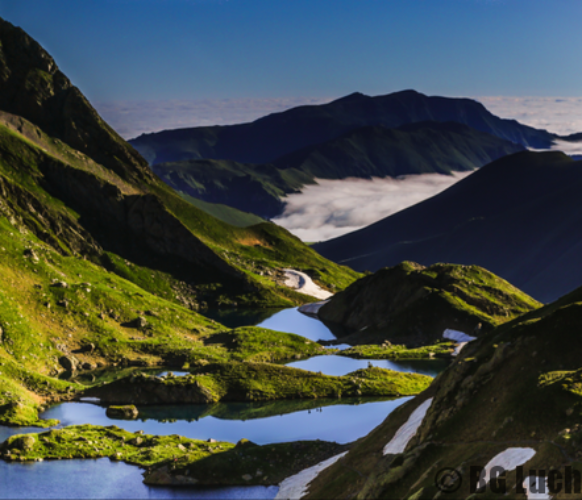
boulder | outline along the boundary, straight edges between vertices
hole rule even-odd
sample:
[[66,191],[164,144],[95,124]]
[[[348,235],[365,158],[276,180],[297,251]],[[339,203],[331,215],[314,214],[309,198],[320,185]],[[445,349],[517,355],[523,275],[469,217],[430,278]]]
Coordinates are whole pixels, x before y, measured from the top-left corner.
[[124,405],[122,406],[110,406],[107,408],[106,415],[111,418],[134,419],[138,417],[139,413],[135,405]]
[[61,356],[58,360],[59,364],[66,370],[72,372],[76,371],[79,363],[77,359],[73,356],[64,355],[66,356]]
[[147,319],[141,316],[121,325],[124,326],[134,328],[138,328],[138,329],[147,327],[148,325]]

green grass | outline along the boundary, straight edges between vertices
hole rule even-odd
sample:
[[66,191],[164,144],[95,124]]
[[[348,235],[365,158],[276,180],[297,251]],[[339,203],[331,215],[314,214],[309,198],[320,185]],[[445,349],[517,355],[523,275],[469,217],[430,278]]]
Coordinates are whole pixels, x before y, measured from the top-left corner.
[[290,399],[315,399],[321,398],[403,396],[416,394],[427,388],[432,381],[432,377],[411,373],[402,373],[375,367],[356,371],[344,376],[330,376],[289,367],[265,363],[244,363],[231,362],[207,364],[190,370],[190,374],[182,377],[171,377],[161,378],[144,375],[137,375],[87,390],[86,395],[99,397],[101,401],[110,404],[156,404],[209,403],[221,401],[264,401]]
[[199,199],[190,196],[184,193],[179,194],[188,202],[207,213],[220,220],[234,226],[243,228],[264,222],[262,218],[250,213],[240,211],[227,205],[221,204],[209,203]]
[[434,344],[441,339],[445,329],[459,330],[473,336],[478,323],[482,324],[480,334],[523,314],[541,307],[541,304],[494,274],[478,266],[468,266],[449,264],[436,264],[427,268],[411,262],[404,262],[396,266],[380,270],[357,281],[336,295],[319,310],[319,317],[326,322],[339,324],[355,332],[344,340],[352,344],[380,344],[386,340],[412,348]]
[[173,463],[178,458],[187,462],[195,461],[230,449],[235,445],[225,442],[208,443],[203,441],[190,439],[175,435],[167,436],[159,436],[128,432],[113,425],[108,427],[89,425],[80,425],[56,429],[38,434],[15,435],[7,439],[0,448],[4,459],[10,461],[31,461],[61,459],[92,459],[105,457],[135,465],[146,467],[165,462]]
[[403,345],[392,345],[388,346],[378,345],[360,345],[336,352],[337,356],[338,355],[359,359],[389,359],[394,360],[417,359],[426,359],[450,357],[456,343],[446,341],[434,345],[411,349]]

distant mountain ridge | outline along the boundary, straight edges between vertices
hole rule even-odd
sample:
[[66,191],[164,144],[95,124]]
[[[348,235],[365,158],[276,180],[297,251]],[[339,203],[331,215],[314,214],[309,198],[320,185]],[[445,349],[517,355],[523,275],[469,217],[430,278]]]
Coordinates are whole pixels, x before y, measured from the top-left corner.
[[392,129],[381,126],[366,126],[351,131],[335,139],[313,146],[309,146],[284,156],[267,165],[247,164],[226,160],[190,160],[152,165],[153,171],[165,182],[179,192],[208,202],[225,204],[267,218],[275,217],[283,212],[285,203],[284,196],[301,190],[304,185],[314,183],[316,178],[333,179],[343,179],[349,177],[367,178],[429,173],[449,174],[455,171],[470,171],[503,156],[523,150],[521,146],[455,122],[419,122]]
[[441,262],[480,265],[506,279],[538,300],[549,302],[575,288],[582,280],[582,237],[579,229],[582,225],[582,162],[577,162],[560,152],[523,152],[505,157],[490,164],[436,196],[355,232],[313,246],[321,255],[359,270],[373,270],[394,265],[404,260],[412,260],[425,265]]
[[523,125],[514,120],[502,119],[492,114],[481,104],[474,100],[463,98],[429,97],[411,89],[382,96],[370,97],[357,92],[327,104],[296,107],[286,111],[269,115],[252,122],[237,125],[188,128],[145,134],[129,141],[152,165],[164,162],[173,162],[192,159],[222,159],[248,163],[267,163],[299,149],[329,141],[358,128],[369,126],[379,126],[393,128],[412,123],[427,121],[447,122],[454,121],[526,147],[541,149],[550,147],[557,136],[546,131]]

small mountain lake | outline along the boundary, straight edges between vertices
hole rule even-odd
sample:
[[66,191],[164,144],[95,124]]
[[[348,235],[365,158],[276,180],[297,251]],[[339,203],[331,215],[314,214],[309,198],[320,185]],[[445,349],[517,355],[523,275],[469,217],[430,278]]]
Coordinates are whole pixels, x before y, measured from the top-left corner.
[[221,323],[230,328],[235,328],[245,326],[256,326],[273,330],[300,335],[313,341],[324,340],[336,340],[337,338],[329,327],[317,319],[303,314],[296,308],[290,308],[281,310],[231,310],[225,311],[211,310],[203,311],[202,314]]
[[[321,400],[302,400],[243,403],[222,403],[211,405],[175,405],[138,407],[140,414],[137,420],[119,420],[107,418],[105,407],[85,402],[60,403],[44,412],[41,417],[61,420],[60,426],[81,424],[116,425],[129,431],[143,430],[147,434],[169,435],[176,434],[195,439],[237,442],[243,437],[259,444],[290,441],[320,439],[345,443],[353,441],[367,434],[378,425],[396,408],[410,398],[403,397],[395,399],[352,398]],[[272,499],[278,491],[277,487],[241,487],[213,489],[148,487],[142,483],[141,470],[137,467],[104,459],[94,460],[68,460],[33,463],[7,463],[0,460],[0,499],[102,498],[113,499],[151,498],[156,499]],[[209,316],[231,328],[254,325],[300,335],[312,340],[333,340],[337,338],[328,327],[316,319],[304,315],[295,308],[281,311],[233,311]],[[442,360],[391,361],[387,360],[359,360],[336,355],[324,355],[289,363],[288,366],[335,375],[342,375],[372,365],[404,372],[416,372],[435,377],[449,364]],[[15,434],[44,431],[38,428],[16,428],[0,427],[0,442]],[[187,372],[173,371],[177,377]],[[160,371],[160,375],[166,375],[168,370]]]

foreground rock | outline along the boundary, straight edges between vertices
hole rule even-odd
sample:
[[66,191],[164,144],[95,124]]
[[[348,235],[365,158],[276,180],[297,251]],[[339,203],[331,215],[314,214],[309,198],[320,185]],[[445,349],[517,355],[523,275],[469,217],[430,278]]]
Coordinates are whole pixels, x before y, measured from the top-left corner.
[[432,381],[430,377],[413,373],[402,373],[375,367],[356,371],[347,375],[339,377],[325,375],[289,367],[264,363],[240,363],[233,362],[209,364],[194,370],[188,376],[162,378],[141,374],[135,375],[87,390],[83,396],[88,397],[99,397],[101,402],[109,404],[169,404],[212,403],[220,401],[260,401],[292,399],[338,398],[352,396],[401,396],[417,394],[428,387]]
[[[341,462],[322,472],[311,484],[309,498],[362,498],[419,499],[448,498],[452,499],[483,498],[527,498],[521,485],[553,483],[553,491],[545,491],[545,496],[534,496],[534,490],[529,492],[528,498],[580,498],[582,471],[582,364],[579,353],[582,348],[582,288],[557,302],[498,327],[465,346],[454,363],[438,377],[428,390],[398,408],[375,430],[356,444]],[[495,494],[490,483],[492,466],[501,465],[507,471],[500,494]],[[481,495],[470,496],[476,486],[486,487]],[[438,476],[443,467],[455,472]]]
[[493,327],[539,307],[541,304],[500,278],[480,267],[445,264],[436,264],[428,268],[411,262],[405,262],[397,266],[383,269],[354,283],[345,290],[334,295],[329,302],[319,309],[318,314],[323,321],[340,325],[355,332],[340,340],[352,344],[380,344],[386,340],[412,347],[434,344],[442,338],[443,331],[449,328],[477,336]]
[[144,482],[151,485],[194,485],[203,486],[277,485],[286,478],[346,450],[348,446],[324,441],[303,441],[288,443],[282,443],[259,446],[243,439],[235,448],[191,463],[185,457],[175,462],[154,467],[145,473]]
[[135,405],[126,405],[122,406],[111,406],[107,408],[106,415],[111,418],[128,419],[134,419],[138,417],[139,413]]

